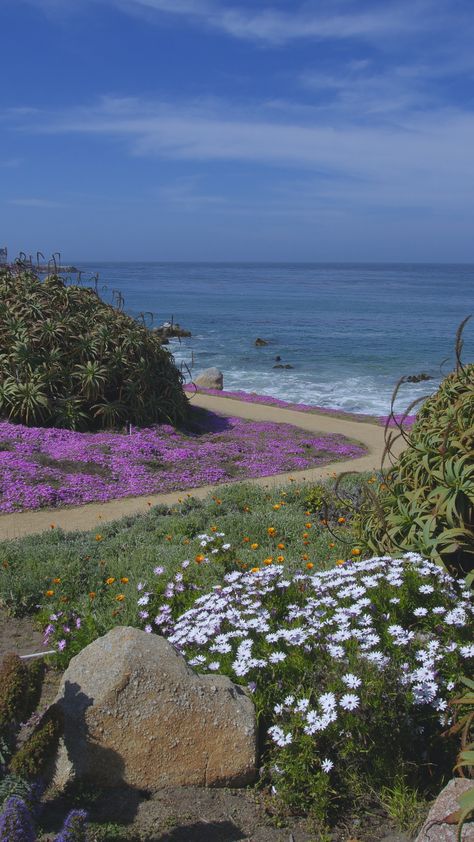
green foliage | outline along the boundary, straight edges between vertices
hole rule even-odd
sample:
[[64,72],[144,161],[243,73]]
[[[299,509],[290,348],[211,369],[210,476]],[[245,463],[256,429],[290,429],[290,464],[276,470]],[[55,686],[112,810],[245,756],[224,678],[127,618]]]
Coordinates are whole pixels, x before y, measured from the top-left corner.
[[142,425],[161,422],[178,423],[186,418],[187,400],[182,388],[182,377],[156,335],[120,310],[102,301],[93,289],[68,285],[57,275],[50,276],[42,282],[31,272],[0,269],[0,415],[27,425],[64,427],[70,429],[91,429],[111,427],[127,421]]
[[27,667],[15,653],[9,653],[4,658],[0,670],[0,735],[7,739],[10,735],[14,726],[21,722],[26,712],[28,703],[28,688],[29,684]]
[[395,778],[392,786],[384,786],[381,791],[380,796],[380,800],[388,815],[400,830],[408,832],[410,836],[414,836],[422,823],[426,813],[426,800],[419,793],[417,789],[412,787],[405,777],[398,775]]
[[[118,623],[135,623],[136,609],[133,598],[139,581],[149,576],[149,572],[158,563],[171,570],[180,565],[189,542],[212,525],[216,526],[237,549],[240,560],[250,568],[267,556],[275,556],[280,552],[276,545],[281,542],[285,545],[282,552],[286,560],[300,561],[305,554],[317,570],[329,567],[347,554],[347,544],[353,537],[349,528],[341,529],[341,540],[332,537],[316,517],[308,534],[308,544],[304,543],[305,524],[308,520],[303,503],[308,489],[295,484],[269,491],[243,482],[220,489],[219,504],[211,497],[204,501],[183,497],[183,502],[170,508],[165,506],[152,507],[146,515],[132,516],[101,526],[102,541],[96,541],[97,527],[91,522],[92,532],[64,533],[57,529],[0,544],[2,564],[0,564],[0,603],[16,616],[34,613],[39,602],[50,606],[49,614],[59,606],[65,611],[70,605],[86,615],[90,591],[97,594],[97,612],[103,608],[105,630]],[[129,577],[129,583],[122,589],[126,599],[121,603],[109,601],[107,609],[99,597],[107,577],[116,577],[115,589],[122,577]],[[355,495],[363,479],[363,475],[351,481],[350,487]],[[270,537],[267,532],[269,525],[277,529],[276,537]],[[45,593],[52,588],[55,597],[45,600]],[[250,549],[253,542],[260,544],[257,551]],[[121,611],[115,618],[111,617],[112,609]],[[62,579],[60,585],[53,583],[56,578]]]
[[18,777],[32,781],[41,777],[55,752],[62,728],[61,720],[56,708],[52,706],[47,712],[35,730],[11,760],[10,769]]
[[461,682],[468,690],[461,695],[450,701],[450,705],[455,711],[455,722],[446,733],[446,737],[459,736],[461,741],[461,747],[454,770],[461,770],[461,775],[465,776],[465,769],[469,777],[474,777],[474,682],[466,677],[462,677]]
[[[360,543],[368,552],[385,553],[404,551],[414,551],[443,565],[455,576],[465,576],[474,566],[474,363],[465,366],[459,365],[457,370],[446,377],[435,394],[425,401],[410,434],[403,433],[407,440],[406,448],[375,493],[367,488],[367,494],[359,512],[358,523]],[[387,446],[389,450],[394,439],[387,427]]]
[[9,773],[4,776],[0,781],[0,812],[6,800],[12,796],[15,795],[22,799],[30,807],[34,806],[35,802],[35,798],[32,792],[31,782],[15,774]]

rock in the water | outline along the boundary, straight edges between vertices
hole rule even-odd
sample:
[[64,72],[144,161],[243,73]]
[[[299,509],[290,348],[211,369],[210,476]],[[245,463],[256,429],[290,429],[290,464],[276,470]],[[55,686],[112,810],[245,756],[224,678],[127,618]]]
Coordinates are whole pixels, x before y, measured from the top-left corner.
[[255,341],[255,346],[260,347],[265,346],[269,344],[267,340],[263,339],[258,337]]
[[416,383],[434,379],[433,377],[424,372],[421,373],[417,375],[411,375],[406,377],[406,382]]
[[[449,782],[437,798],[430,810],[427,818],[415,842],[457,842],[457,823],[447,823],[446,819],[459,810],[458,797],[474,787],[474,781],[469,779],[455,778]],[[462,842],[474,842],[474,824],[471,820],[465,824],[461,836]]]
[[202,388],[223,390],[223,373],[215,367],[211,367],[202,371],[194,380],[195,385]]
[[197,675],[165,638],[130,627],[117,627],[82,650],[71,662],[63,677],[56,702],[64,716],[64,734],[57,757],[54,783],[61,789],[74,780],[104,787],[114,787],[125,784],[138,789],[152,791],[169,786],[240,786],[251,782],[256,776],[257,731],[254,707],[250,698],[226,677],[217,675]]
[[290,364],[284,364],[278,363],[273,366],[273,369],[293,369],[294,367]]

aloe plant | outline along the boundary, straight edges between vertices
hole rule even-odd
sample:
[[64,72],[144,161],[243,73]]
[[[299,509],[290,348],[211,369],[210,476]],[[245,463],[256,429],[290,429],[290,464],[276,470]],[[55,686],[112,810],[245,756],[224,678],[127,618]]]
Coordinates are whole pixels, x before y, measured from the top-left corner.
[[126,421],[142,426],[157,422],[179,423],[186,418],[187,399],[182,389],[182,377],[168,352],[155,334],[117,308],[102,301],[94,289],[66,284],[60,276],[54,274],[41,281],[32,271],[0,269],[0,416],[28,425],[65,427],[71,429],[95,429],[115,426]]
[[367,487],[365,501],[362,505],[357,519],[360,543],[367,551],[386,552],[415,551],[445,566],[453,575],[464,576],[474,569],[474,364],[463,365],[460,358],[461,336],[466,319],[458,331],[456,348],[457,356],[457,368],[444,379],[436,393],[427,399],[419,411],[416,422],[408,434],[400,424],[396,434],[386,426],[386,454],[390,455],[393,443],[400,435],[405,439],[406,448],[398,460],[394,460],[391,468],[376,492]]

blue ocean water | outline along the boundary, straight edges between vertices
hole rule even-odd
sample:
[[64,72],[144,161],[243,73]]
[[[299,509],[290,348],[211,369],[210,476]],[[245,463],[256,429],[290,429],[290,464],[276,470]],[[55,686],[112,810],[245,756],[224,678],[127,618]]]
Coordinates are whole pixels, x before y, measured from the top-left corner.
[[[399,377],[424,372],[434,377],[433,381],[405,385],[396,406],[401,412],[412,400],[430,393],[454,365],[454,343],[457,326],[474,308],[474,265],[382,264],[330,264],[80,263],[84,284],[91,273],[99,272],[99,291],[108,301],[119,291],[125,300],[124,309],[135,316],[153,313],[155,326],[171,318],[192,331],[192,338],[169,344],[178,364],[187,367],[193,376],[208,366],[216,366],[224,372],[224,389],[253,391],[291,401],[360,412],[388,414],[393,389]],[[474,318],[464,331],[464,361],[474,361]],[[287,370],[274,369],[276,355],[294,368]],[[266,347],[254,347],[257,336],[269,341]],[[148,325],[152,316],[144,315]]]

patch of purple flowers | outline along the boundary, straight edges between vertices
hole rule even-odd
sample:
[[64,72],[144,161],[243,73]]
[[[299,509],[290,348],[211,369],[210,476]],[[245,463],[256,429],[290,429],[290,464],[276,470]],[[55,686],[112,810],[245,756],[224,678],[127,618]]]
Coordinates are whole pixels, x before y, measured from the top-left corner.
[[232,391],[198,388],[193,383],[189,383],[184,386],[184,390],[190,393],[198,392],[206,394],[237,399],[244,402],[269,405],[297,411],[313,413],[317,414],[322,413],[350,420],[374,423],[384,426],[389,421],[388,427],[394,427],[402,423],[406,427],[411,427],[415,422],[417,416],[398,414],[391,416],[376,416],[359,413],[353,413],[343,410],[300,403],[292,403],[266,395],[260,395],[256,393],[249,393],[240,390]]
[[72,810],[68,815],[64,823],[62,830],[56,838],[55,842],[87,842],[87,813],[83,810]]
[[2,812],[0,816],[0,838],[1,842],[35,842],[36,836],[30,811],[24,800],[18,796],[12,795],[6,801]]
[[6,512],[69,505],[163,492],[306,469],[342,459],[359,457],[365,453],[364,447],[350,442],[340,435],[314,435],[287,424],[248,421],[238,418],[224,418],[207,412],[200,420],[200,432],[179,431],[168,425],[133,430],[131,435],[114,432],[85,433],[53,428],[30,428],[5,421],[0,422],[0,511]]

